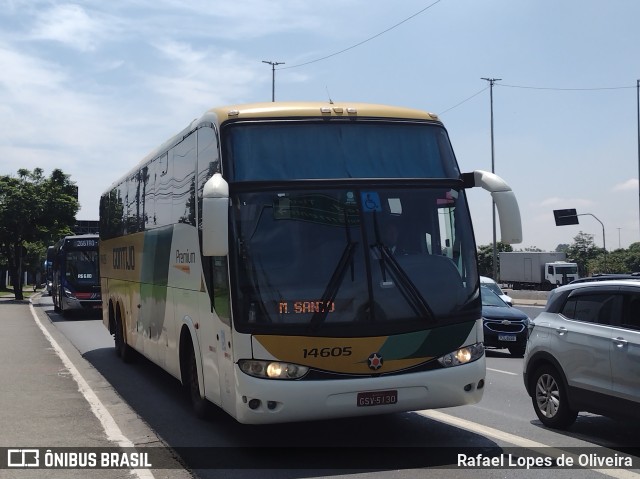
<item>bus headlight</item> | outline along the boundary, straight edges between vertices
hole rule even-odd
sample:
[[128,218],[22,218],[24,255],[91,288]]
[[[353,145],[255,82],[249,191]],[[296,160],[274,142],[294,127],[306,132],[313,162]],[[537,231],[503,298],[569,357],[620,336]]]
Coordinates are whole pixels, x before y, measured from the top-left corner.
[[63,288],[64,295],[69,298],[74,299],[75,299],[75,295],[67,288]]
[[483,343],[477,343],[472,345],[466,346],[455,351],[447,354],[438,358],[440,364],[445,367],[449,367],[461,365],[474,361],[483,356],[484,352],[484,348]]
[[238,364],[240,368],[244,373],[254,377],[273,379],[298,379],[302,377],[308,372],[309,368],[305,366],[290,363],[274,361],[250,360],[239,360]]

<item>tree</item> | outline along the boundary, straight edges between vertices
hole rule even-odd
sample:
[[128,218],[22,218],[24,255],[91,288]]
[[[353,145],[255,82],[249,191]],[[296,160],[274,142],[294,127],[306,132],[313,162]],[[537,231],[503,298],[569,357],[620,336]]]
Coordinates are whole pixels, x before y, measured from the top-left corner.
[[625,260],[626,272],[630,273],[633,272],[640,272],[640,242],[636,242],[631,244],[627,250],[627,254]]
[[[478,247],[477,255],[478,259],[478,270],[480,275],[491,277],[493,276],[493,244],[483,245]],[[501,242],[496,242],[496,248],[497,252],[512,252],[513,250],[511,245]],[[498,262],[497,269],[499,272],[499,253],[498,256]],[[499,278],[492,278],[497,281]]]
[[37,168],[32,171],[25,169],[18,170],[18,176],[0,176],[0,251],[5,257],[16,299],[23,299],[22,283],[21,278],[26,258],[35,252],[42,251],[60,237],[72,233],[76,214],[79,208],[76,185],[60,169],[55,169],[47,179],[44,175],[42,169]]
[[596,259],[599,255],[603,254],[603,249],[595,246],[594,239],[594,235],[585,233],[581,231],[574,238],[574,243],[568,247],[566,252],[568,259],[576,263],[577,263],[580,276],[582,277],[587,276],[591,273],[596,272],[607,272],[603,270],[593,271],[589,266],[589,261]]

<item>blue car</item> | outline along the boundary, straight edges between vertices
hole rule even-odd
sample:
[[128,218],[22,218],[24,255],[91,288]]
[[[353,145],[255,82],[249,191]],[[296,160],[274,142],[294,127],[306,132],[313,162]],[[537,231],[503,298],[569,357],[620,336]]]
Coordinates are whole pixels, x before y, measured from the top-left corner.
[[522,357],[525,352],[527,342],[529,318],[524,312],[507,304],[491,290],[485,286],[481,286],[482,311],[484,335],[484,346],[490,348],[508,349],[511,355],[517,357]]

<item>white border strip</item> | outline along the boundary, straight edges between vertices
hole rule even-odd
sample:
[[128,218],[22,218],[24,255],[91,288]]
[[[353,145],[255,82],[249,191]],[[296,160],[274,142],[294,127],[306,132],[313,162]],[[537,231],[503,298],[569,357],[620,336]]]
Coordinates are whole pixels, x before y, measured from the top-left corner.
[[[44,326],[38,317],[33,306],[33,302],[30,302],[30,310],[34,320],[55,351],[62,361],[64,365],[78,385],[78,389],[86,399],[90,406],[92,411],[100,422],[106,434],[109,441],[117,443],[119,447],[128,448],[132,448],[136,446],[123,434],[113,417],[109,412],[57,342]],[[140,479],[154,479],[152,472],[148,469],[132,469],[130,473]]]
[[[486,426],[434,410],[425,410],[416,412],[425,417],[474,432],[484,436],[488,436],[492,438],[513,444],[519,447],[532,449],[541,448],[549,449],[548,455],[554,457],[558,457],[562,455],[569,456],[574,456],[574,454],[568,453],[557,447],[552,447],[545,444],[518,436]],[[612,477],[619,479],[640,479],[640,474],[624,469],[602,469],[590,468],[594,471]],[[577,465],[577,455],[575,462]]]

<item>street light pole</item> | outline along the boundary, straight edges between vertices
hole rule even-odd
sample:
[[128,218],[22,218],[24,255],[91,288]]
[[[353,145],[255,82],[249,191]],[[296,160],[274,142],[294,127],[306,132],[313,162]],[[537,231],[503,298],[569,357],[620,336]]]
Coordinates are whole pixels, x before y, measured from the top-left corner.
[[[481,79],[489,82],[490,88],[490,124],[491,146],[491,172],[495,174],[495,160],[494,137],[494,126],[493,103],[493,87],[495,82],[502,80],[498,78],[483,78]],[[498,280],[497,271],[497,254],[496,231],[496,214],[495,201],[492,200],[492,214],[493,236],[493,256],[492,260],[493,268],[493,279],[497,281]]]
[[639,216],[640,214],[640,79],[637,80],[637,85],[636,89],[637,93],[637,125],[638,147],[638,169],[639,191]]
[[621,229],[620,227],[616,228],[618,229],[619,247],[619,249],[621,248],[621,244],[620,233]]
[[607,253],[606,246],[605,229],[604,225],[601,220],[600,220],[594,215],[590,213],[586,213],[584,214],[578,214],[575,216],[591,216],[595,219],[601,224],[603,233],[603,241],[604,259],[604,263],[605,273],[608,272],[607,267]]
[[272,102],[275,102],[275,66],[280,65],[285,63],[283,62],[263,61],[261,62],[268,64],[272,66]]

